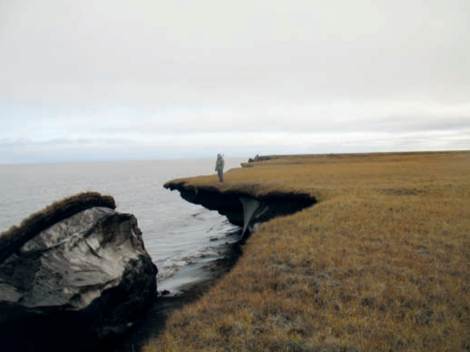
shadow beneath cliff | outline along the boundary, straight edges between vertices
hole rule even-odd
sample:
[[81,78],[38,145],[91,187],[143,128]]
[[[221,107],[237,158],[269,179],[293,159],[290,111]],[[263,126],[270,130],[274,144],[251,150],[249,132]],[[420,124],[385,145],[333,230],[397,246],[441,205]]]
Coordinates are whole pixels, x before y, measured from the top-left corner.
[[245,234],[244,238],[232,243],[226,243],[222,256],[219,258],[207,263],[202,269],[205,275],[200,279],[179,287],[178,292],[159,296],[143,317],[141,321],[132,328],[129,333],[119,339],[111,345],[105,346],[101,346],[97,351],[104,352],[141,352],[146,344],[159,336],[164,330],[167,320],[171,313],[182,308],[186,305],[196,301],[200,298],[222,277],[232,269],[242,254],[244,245],[249,235]]

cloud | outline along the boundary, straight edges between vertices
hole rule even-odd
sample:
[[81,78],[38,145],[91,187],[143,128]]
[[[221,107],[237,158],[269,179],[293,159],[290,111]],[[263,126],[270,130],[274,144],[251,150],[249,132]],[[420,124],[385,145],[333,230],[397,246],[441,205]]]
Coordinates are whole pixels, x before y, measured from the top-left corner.
[[271,102],[280,100],[305,102],[312,99],[385,98],[392,95],[399,98],[413,96],[419,99],[465,99],[469,94],[469,48],[464,42],[470,26],[465,15],[470,9],[470,5],[458,0],[442,2],[400,1],[379,1],[372,5],[367,1],[320,2],[298,0],[293,2],[240,0],[232,4],[203,0],[196,3],[189,1],[168,2],[140,1],[67,1],[49,0],[39,3],[26,0],[18,0],[7,4],[3,11],[3,27],[0,33],[0,73],[2,80],[0,95],[10,101],[39,101],[51,103],[118,102],[123,100],[141,104],[196,102],[223,104],[235,101],[253,103],[260,100]]
[[298,133],[309,132],[331,132],[386,131],[393,132],[443,130],[464,130],[470,128],[470,104],[448,105],[417,102],[375,101],[362,102],[352,101],[321,102],[305,104],[253,106],[242,107],[238,106],[181,106],[158,108],[112,107],[66,111],[58,109],[42,112],[38,109],[22,109],[16,113],[14,108],[3,108],[9,113],[3,113],[0,104],[0,119],[7,121],[0,136],[21,138],[25,136],[37,140],[56,138],[66,135],[70,138],[104,137],[109,136],[126,139],[148,139],[157,134],[161,135],[239,132],[237,133],[282,132]]
[[469,129],[465,131],[385,132],[308,132],[300,133],[278,132],[251,132],[245,133],[235,132],[213,133],[169,134],[156,134],[150,139],[117,139],[109,136],[97,139],[79,139],[75,140],[57,139],[42,142],[29,140],[0,140],[0,163],[38,162],[51,161],[59,162],[66,161],[134,160],[199,157],[212,157],[219,152],[223,153],[228,157],[251,157],[256,154],[288,154],[372,152],[469,149]]
[[127,1],[16,0],[0,2],[0,146],[3,160],[59,160],[208,156],[220,149],[238,155],[266,153],[376,151],[469,148],[470,114],[470,49],[465,40],[470,29],[468,18],[470,2],[456,0],[423,2],[419,0],[369,1],[243,0],[228,3],[212,0],[167,2],[143,0]]

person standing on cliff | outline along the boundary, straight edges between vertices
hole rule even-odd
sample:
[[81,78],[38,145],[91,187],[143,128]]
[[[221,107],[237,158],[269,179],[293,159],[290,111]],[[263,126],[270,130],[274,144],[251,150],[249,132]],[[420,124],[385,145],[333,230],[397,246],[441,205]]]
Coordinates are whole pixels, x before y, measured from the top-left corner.
[[221,182],[223,182],[223,174],[224,164],[224,160],[221,154],[219,154],[218,153],[215,167],[215,171],[217,171],[220,183]]

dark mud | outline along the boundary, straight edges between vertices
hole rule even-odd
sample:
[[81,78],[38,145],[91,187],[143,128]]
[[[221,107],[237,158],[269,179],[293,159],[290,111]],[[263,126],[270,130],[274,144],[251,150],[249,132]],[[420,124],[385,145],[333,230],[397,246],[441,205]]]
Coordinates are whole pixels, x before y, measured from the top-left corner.
[[143,348],[147,343],[160,335],[164,330],[168,317],[176,310],[181,309],[186,305],[196,301],[206,293],[222,277],[232,269],[242,254],[242,247],[246,240],[246,238],[233,243],[227,243],[221,258],[216,259],[205,263],[201,266],[193,268],[189,271],[182,274],[183,278],[190,273],[197,275],[197,280],[188,280],[191,282],[181,285],[175,290],[163,295],[159,292],[159,296],[143,317],[141,321],[131,328],[128,334],[122,337],[115,343],[109,346],[103,346],[98,350],[101,352],[141,352]]

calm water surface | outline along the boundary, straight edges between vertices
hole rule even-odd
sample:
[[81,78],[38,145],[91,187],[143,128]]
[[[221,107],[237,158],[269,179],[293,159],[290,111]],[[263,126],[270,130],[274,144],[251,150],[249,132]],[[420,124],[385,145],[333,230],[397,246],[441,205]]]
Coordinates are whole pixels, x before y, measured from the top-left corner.
[[[24,218],[57,200],[84,191],[95,191],[113,196],[117,204],[117,211],[134,214],[137,218],[148,251],[159,268],[158,280],[160,289],[173,289],[184,282],[174,279],[176,273],[190,270],[191,266],[216,257],[225,243],[237,240],[238,229],[217,213],[189,203],[183,200],[176,191],[172,192],[163,188],[163,184],[167,181],[176,178],[209,174],[214,174],[215,159],[189,159],[187,160],[171,160],[116,162],[72,163],[13,165],[0,165],[0,232],[20,223]],[[239,166],[247,158],[226,158],[225,170]]]

